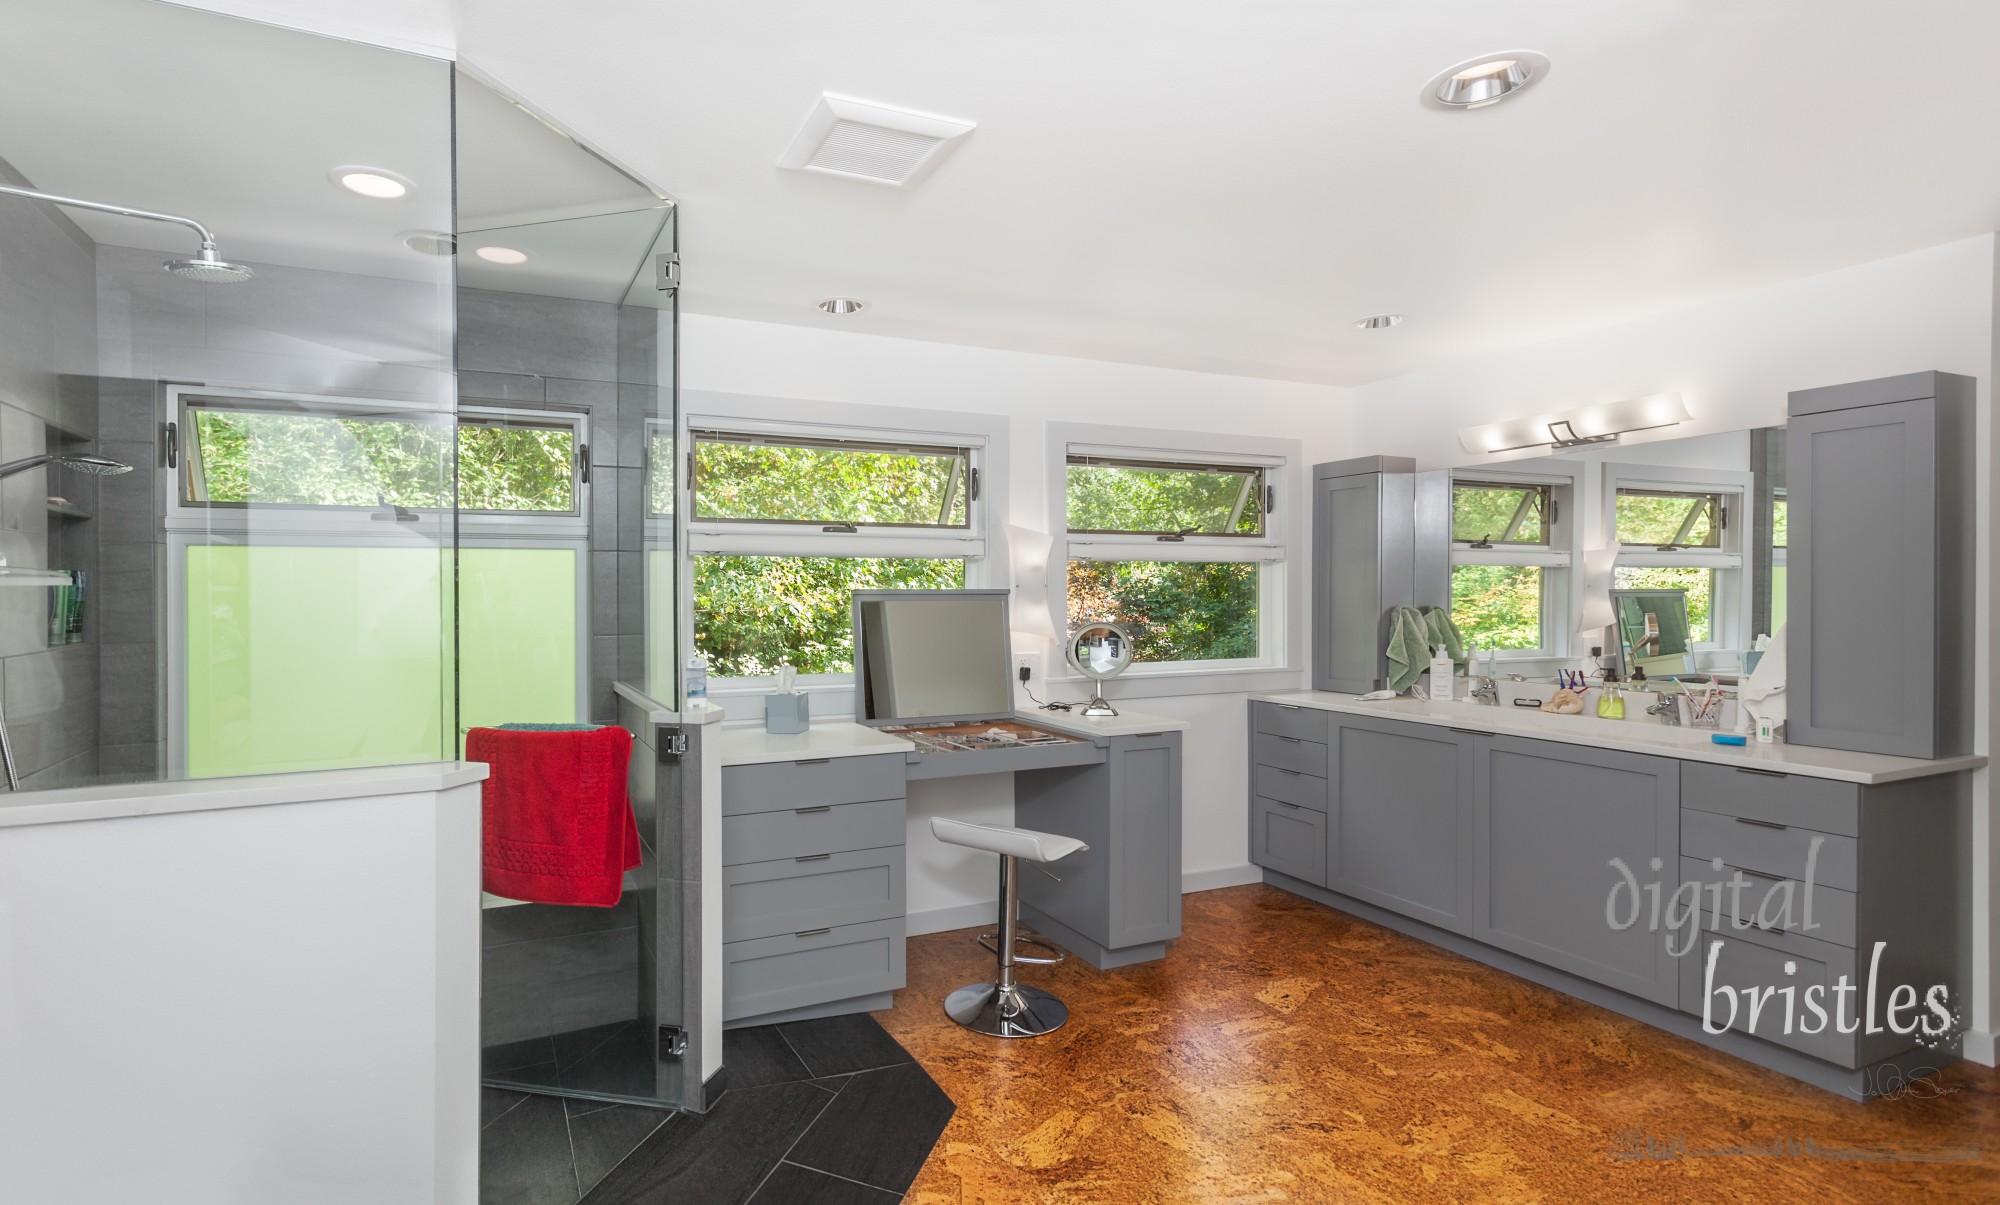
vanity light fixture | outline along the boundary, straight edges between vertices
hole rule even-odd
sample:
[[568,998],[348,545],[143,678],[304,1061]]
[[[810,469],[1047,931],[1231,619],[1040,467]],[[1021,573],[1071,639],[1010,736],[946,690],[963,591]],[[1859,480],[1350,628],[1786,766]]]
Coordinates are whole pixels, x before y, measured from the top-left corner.
[[1520,92],[1546,75],[1550,59],[1536,51],[1515,50],[1479,56],[1448,68],[1426,84],[1422,96],[1425,103],[1445,109],[1466,110],[1486,107]]
[[1624,434],[1676,425],[1692,418],[1677,391],[1587,407],[1577,410],[1460,429],[1459,440],[1467,452],[1492,454],[1546,446],[1558,451],[1583,446],[1616,442]]
[[474,254],[481,259],[491,263],[502,265],[517,265],[525,262],[529,258],[527,254],[516,249],[502,246],[483,246],[475,249]]
[[415,193],[416,189],[414,182],[399,174],[385,169],[367,166],[349,165],[335,168],[328,176],[333,182],[344,189],[369,199],[388,200],[400,199]]
[[1358,329],[1369,330],[1385,329],[1401,325],[1406,319],[1404,314],[1379,314],[1356,320],[1354,324]]
[[866,303],[859,299],[848,297],[832,297],[817,302],[817,308],[830,315],[841,316],[851,315],[859,312],[865,308]]

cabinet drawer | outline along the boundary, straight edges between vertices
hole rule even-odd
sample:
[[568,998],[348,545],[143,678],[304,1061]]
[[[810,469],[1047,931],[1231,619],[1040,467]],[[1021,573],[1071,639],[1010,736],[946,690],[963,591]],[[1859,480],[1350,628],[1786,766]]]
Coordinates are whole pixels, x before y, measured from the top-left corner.
[[[1857,889],[1857,852],[1854,838],[1752,818],[1730,816],[1684,808],[1681,813],[1681,854],[1705,861],[1719,856],[1726,865],[1781,878],[1796,879],[1848,891]],[[1819,845],[1817,856],[1812,855],[1815,842]]]
[[1326,848],[1326,814],[1302,806],[1256,797],[1251,808],[1251,856],[1254,863],[1318,886],[1325,886]]
[[724,816],[787,810],[803,806],[847,803],[894,798],[905,796],[905,759],[901,753],[827,758],[725,767],[722,772],[722,799]]
[[[1741,903],[1733,917],[1731,883],[1739,868],[1727,865],[1717,871],[1708,860],[1682,858],[1682,891],[1694,894],[1691,902],[1700,909],[1700,924],[1725,936],[1744,931],[1733,928],[1734,918],[1756,924],[1763,915],[1786,932],[1799,934],[1838,946],[1852,948],[1856,942],[1856,894],[1814,882],[1809,894],[1803,881],[1741,871],[1749,886],[1742,888]],[[1719,908],[1713,884],[1721,887]],[[1783,906],[1789,894],[1789,910]],[[1790,882],[1789,893],[1783,885]]]
[[732,866],[724,870],[724,941],[734,942],[829,927],[892,919],[904,915],[906,906],[905,847],[899,846]]
[[906,805],[902,798],[725,816],[722,828],[723,863],[729,865],[793,859],[801,856],[902,845],[905,839]]
[[1325,779],[1327,772],[1327,745],[1323,742],[1259,733],[1254,738],[1254,763],[1294,770]]
[[1323,812],[1327,810],[1328,789],[1326,779],[1312,776],[1301,771],[1266,765],[1254,766],[1254,794],[1264,798],[1296,804]]
[[1253,732],[1326,743],[1329,733],[1329,713],[1308,707],[1265,702],[1251,703]]
[[[1857,1066],[1857,1035],[1838,1033],[1834,986],[1843,974],[1854,985],[1856,965],[1852,951],[1825,948],[1821,959],[1722,934],[1704,934],[1701,945],[1681,958],[1681,1011],[1701,1018],[1707,1001],[1709,1029],[1718,1029],[1727,1021],[1729,1028],[1850,1068]],[[1766,989],[1775,989],[1762,1004],[1753,1028],[1744,989],[1756,989],[1760,998]],[[1816,1034],[1801,1033],[1801,1027],[1821,1025],[1807,1003],[1814,1000],[1828,1014],[1824,1029]],[[1861,1013],[1860,992],[1845,993],[1849,1024]],[[1715,964],[1711,999],[1707,971],[1710,944],[1721,941]],[[1785,1033],[1788,1001],[1791,1009],[1792,1033]]]
[[905,920],[896,919],[727,943],[724,947],[724,1022],[900,989],[905,985]]
[[1725,815],[1751,818],[1850,837],[1858,835],[1860,785],[1794,774],[1782,774],[1696,762],[1685,762],[1682,771],[1682,806]]

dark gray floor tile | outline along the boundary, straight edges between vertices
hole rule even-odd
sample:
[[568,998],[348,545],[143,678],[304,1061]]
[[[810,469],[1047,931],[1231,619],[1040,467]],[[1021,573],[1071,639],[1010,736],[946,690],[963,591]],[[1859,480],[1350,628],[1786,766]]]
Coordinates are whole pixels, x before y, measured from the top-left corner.
[[528,1094],[505,1089],[482,1086],[481,1093],[481,1114],[482,1128],[489,1125],[528,1098]]
[[568,1126],[560,1099],[533,1095],[482,1131],[480,1150],[480,1205],[573,1205],[581,1196],[572,1164]]
[[810,1082],[830,1093],[838,1093],[851,1077],[849,1074],[840,1076],[822,1077],[811,1080]]
[[809,1079],[810,1073],[775,1026],[759,1026],[724,1031],[723,1039],[723,1065],[729,1072],[728,1087],[745,1088]]
[[588,1196],[589,1205],[664,1205],[685,1202],[707,1205],[742,1205],[823,1109],[838,1100],[804,1082],[731,1091],[707,1115],[683,1114],[649,1139],[606,1176]]
[[907,1191],[956,1108],[918,1064],[907,1065],[854,1074],[786,1158],[803,1166],[899,1193]]
[[626,1031],[637,1027],[637,1021],[624,1020],[589,1027],[555,1035],[552,1039],[555,1061],[559,1069],[566,1069],[582,1061],[610,1041],[621,1036],[627,1036]]
[[661,1065],[658,1059],[657,1038],[635,1022],[619,1027],[575,1062],[560,1069],[560,1084],[566,1090],[642,1099],[657,1097]]
[[777,1027],[814,1077],[824,1077],[914,1062],[913,1058],[868,1014],[853,1014],[843,1016],[784,1024]]
[[613,1101],[571,1097],[564,1100],[566,1112],[571,1119],[593,1112],[617,1106],[618,1102]]
[[831,1176],[790,1163],[781,1163],[752,1199],[752,1205],[891,1205],[901,1199],[900,1195]]
[[615,1106],[569,1117],[570,1140],[578,1182],[585,1194],[663,1125],[670,1124],[677,1115],[673,1112],[634,1106]]
[[518,1068],[554,1062],[553,1046],[549,1038],[543,1037],[485,1047],[482,1051],[482,1071],[489,1075]]

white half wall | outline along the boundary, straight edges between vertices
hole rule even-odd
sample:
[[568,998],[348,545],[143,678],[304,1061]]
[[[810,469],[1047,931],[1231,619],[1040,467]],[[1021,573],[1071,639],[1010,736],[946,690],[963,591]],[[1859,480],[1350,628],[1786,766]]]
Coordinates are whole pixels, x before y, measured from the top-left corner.
[[[1978,753],[1992,751],[1994,652],[1992,625],[1993,504],[1990,486],[1995,435],[1991,387],[2000,368],[2000,314],[1996,314],[1996,239],[1987,235],[1746,293],[1726,299],[1358,387],[1350,413],[1352,453],[1414,456],[1423,470],[1471,464],[1455,434],[1463,426],[1669,391],[1680,391],[1695,421],[1625,443],[1628,459],[1645,460],[1642,442],[1784,424],[1789,391],[1934,369],[1978,378],[1978,627],[1975,647]],[[2000,890],[1996,890],[2000,832],[1994,821],[1988,770],[1975,775],[1971,839],[1973,978],[1968,1054],[1992,1063],[2000,993]]]
[[[1008,415],[1009,512],[992,518],[1045,532],[1045,424],[1052,421],[1127,425],[1142,429],[1229,433],[1303,439],[1304,467],[1346,454],[1340,441],[1349,392],[1342,388],[952,345],[701,315],[683,315],[681,383],[684,390],[825,401],[827,422],[838,422],[840,404]],[[1248,865],[1247,695],[1231,691],[1133,698],[1119,706],[1191,721],[1184,743],[1184,868],[1189,876],[1226,877]],[[912,783],[910,793],[908,911],[914,917],[955,908],[971,924],[992,920],[997,876],[991,857],[936,843],[928,828],[932,814],[1003,822],[1011,812],[1011,784],[1000,776]],[[815,697],[816,716],[836,714],[835,697]],[[1306,649],[1300,648],[1294,685],[1303,685]],[[1301,566],[1307,559],[1303,535],[1293,543]]]

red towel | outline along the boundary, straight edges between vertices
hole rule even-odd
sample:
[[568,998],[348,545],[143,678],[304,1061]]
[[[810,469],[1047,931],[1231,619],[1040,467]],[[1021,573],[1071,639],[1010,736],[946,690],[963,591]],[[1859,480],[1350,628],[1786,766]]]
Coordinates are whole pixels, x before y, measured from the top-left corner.
[[539,903],[611,907],[621,898],[624,871],[640,864],[638,830],[626,787],[632,736],[622,727],[610,726],[590,730],[544,731],[474,728],[467,734],[466,760],[489,763],[491,772],[483,787],[483,885],[486,891],[506,898]]

